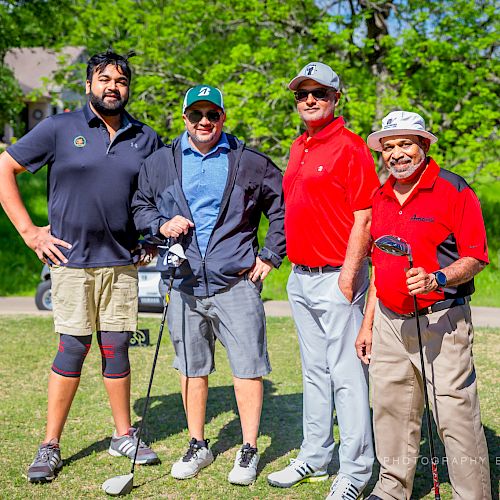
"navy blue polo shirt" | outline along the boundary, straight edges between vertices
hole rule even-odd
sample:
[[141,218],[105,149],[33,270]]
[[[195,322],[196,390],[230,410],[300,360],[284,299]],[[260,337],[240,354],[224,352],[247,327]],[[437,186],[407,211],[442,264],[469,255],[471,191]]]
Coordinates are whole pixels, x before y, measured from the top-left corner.
[[48,216],[52,235],[73,245],[70,250],[61,247],[62,252],[68,259],[68,266],[81,268],[126,265],[132,263],[131,250],[136,246],[137,234],[131,214],[131,201],[137,186],[137,179],[142,161],[163,144],[154,130],[125,113],[122,119],[122,126],[111,141],[104,122],[96,116],[88,105],[79,111],[49,116],[7,150],[14,159],[31,173],[36,173],[43,165],[48,165]]

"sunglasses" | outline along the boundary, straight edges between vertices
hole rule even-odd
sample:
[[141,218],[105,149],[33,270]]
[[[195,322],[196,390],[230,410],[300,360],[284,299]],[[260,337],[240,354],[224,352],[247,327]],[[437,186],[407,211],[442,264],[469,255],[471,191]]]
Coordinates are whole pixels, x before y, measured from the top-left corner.
[[220,119],[222,114],[215,110],[210,110],[205,113],[199,110],[193,110],[188,112],[186,116],[187,116],[188,120],[193,124],[197,123],[201,121],[204,116],[212,123],[217,123]]
[[298,90],[294,92],[295,100],[298,102],[302,102],[307,100],[309,95],[311,94],[315,100],[327,100],[328,95],[331,91],[331,89],[321,88],[316,88],[314,89],[302,90]]

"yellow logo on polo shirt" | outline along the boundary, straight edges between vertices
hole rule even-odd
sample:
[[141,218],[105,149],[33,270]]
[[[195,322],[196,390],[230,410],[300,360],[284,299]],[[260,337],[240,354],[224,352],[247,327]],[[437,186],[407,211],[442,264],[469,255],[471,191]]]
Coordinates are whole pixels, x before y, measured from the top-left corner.
[[75,137],[73,142],[76,147],[81,148],[85,147],[87,142],[85,137],[83,136],[78,136],[76,137]]

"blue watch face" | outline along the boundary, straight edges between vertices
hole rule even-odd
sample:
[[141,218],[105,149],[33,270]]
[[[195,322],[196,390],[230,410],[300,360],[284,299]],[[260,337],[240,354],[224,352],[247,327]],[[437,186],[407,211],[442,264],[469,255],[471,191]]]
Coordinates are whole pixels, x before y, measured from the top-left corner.
[[436,281],[438,284],[438,285],[442,287],[446,285],[447,281],[447,279],[445,275],[440,271],[436,271],[438,272],[435,272]]

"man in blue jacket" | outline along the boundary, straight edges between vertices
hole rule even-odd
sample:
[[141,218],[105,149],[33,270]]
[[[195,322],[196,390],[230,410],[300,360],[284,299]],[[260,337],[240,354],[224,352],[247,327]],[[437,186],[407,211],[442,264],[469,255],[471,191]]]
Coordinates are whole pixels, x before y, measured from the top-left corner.
[[[273,268],[279,266],[285,254],[284,215],[281,172],[268,157],[247,147],[235,137],[222,131],[226,116],[221,90],[207,85],[200,85],[186,91],[182,115],[187,130],[171,144],[154,154],[144,162],[139,178],[139,187],[133,201],[134,218],[138,229],[153,236],[181,238],[187,258],[175,280],[168,312],[168,324],[176,354],[174,366],[180,373],[182,395],[191,439],[186,454],[172,466],[171,475],[178,479],[191,478],[214,460],[204,430],[209,374],[215,370],[214,355],[215,340],[219,339],[226,350],[232,371],[244,443],[237,454],[234,466],[228,477],[230,483],[248,485],[255,480],[258,461],[257,440],[263,397],[262,377],[271,371],[267,351],[264,308],[260,295],[262,282]],[[257,232],[262,212],[270,221],[263,248],[258,249]]]

